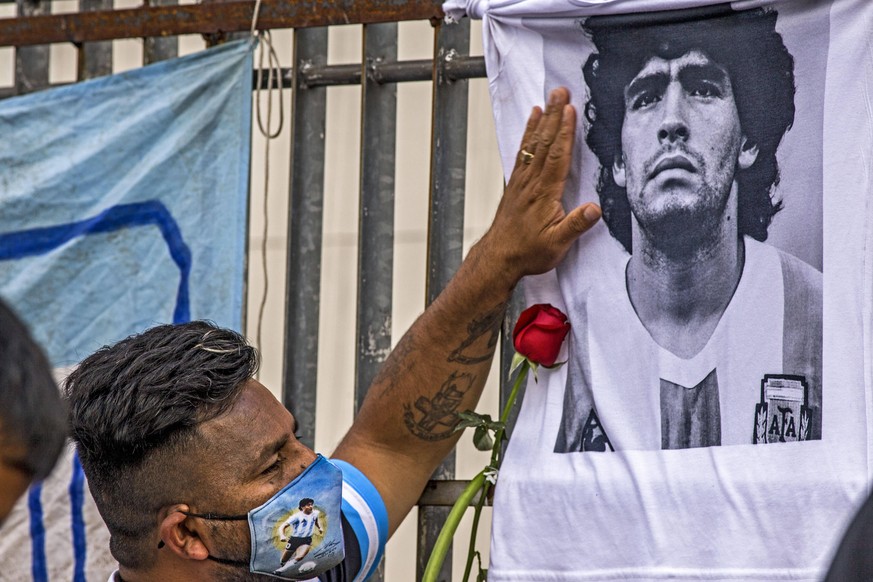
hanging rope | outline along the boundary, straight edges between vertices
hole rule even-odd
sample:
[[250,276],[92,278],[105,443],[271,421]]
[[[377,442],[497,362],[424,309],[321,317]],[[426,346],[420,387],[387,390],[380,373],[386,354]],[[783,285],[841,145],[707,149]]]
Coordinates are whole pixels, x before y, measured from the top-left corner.
[[[259,130],[265,139],[264,158],[264,187],[262,212],[263,216],[263,226],[261,250],[262,258],[263,290],[259,306],[256,329],[256,345],[259,350],[263,352],[262,333],[263,322],[269,287],[267,256],[267,242],[269,222],[269,203],[270,151],[270,142],[281,134],[284,122],[283,82],[281,68],[277,54],[272,44],[270,31],[257,31],[256,27],[262,0],[256,0],[252,19],[251,34],[260,40],[260,48],[256,81],[256,118]],[[264,59],[265,53],[268,59],[266,121],[262,120],[261,89],[263,83]],[[276,129],[271,130],[274,90],[278,85],[278,97],[279,117]]]

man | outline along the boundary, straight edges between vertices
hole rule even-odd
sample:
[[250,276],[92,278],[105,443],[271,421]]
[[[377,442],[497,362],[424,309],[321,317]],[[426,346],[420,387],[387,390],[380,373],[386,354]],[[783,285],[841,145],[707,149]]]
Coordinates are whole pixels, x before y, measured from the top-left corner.
[[295,418],[254,378],[258,355],[239,335],[203,322],[154,328],[103,349],[84,360],[66,381],[72,430],[93,497],[111,535],[110,549],[120,565],[115,581],[262,580],[279,566],[281,546],[276,547],[276,526],[302,496],[319,500],[326,537],[288,577],[318,577],[322,580],[365,579],[376,566],[384,543],[416,502],[431,473],[460,437],[453,431],[457,412],[474,407],[484,385],[507,301],[522,275],[552,270],[578,236],[599,220],[600,208],[590,203],[565,212],[561,204],[575,129],[575,115],[566,90],[553,91],[545,113],[535,107],[524,133],[523,149],[490,229],[468,254],[452,281],[403,337],[378,374],[353,425],[328,462],[297,441]]
[[[324,529],[319,522],[320,511],[314,509],[314,500],[310,498],[302,498],[298,505],[298,511],[289,517],[279,528],[279,541],[286,544],[280,562],[282,567],[293,557],[293,564],[303,559],[312,547],[312,532],[317,528],[319,535],[324,535]],[[286,533],[289,526],[292,532],[290,536]],[[280,573],[284,570],[280,568],[275,573]]]
[[585,27],[596,49],[582,69],[591,94],[584,113],[590,124],[586,141],[600,162],[598,190],[608,230],[630,255],[627,262],[601,278],[572,307],[575,354],[571,356],[563,419],[555,452],[627,449],[669,449],[821,439],[822,411],[821,358],[822,274],[793,256],[764,244],[771,220],[783,205],[772,193],[778,182],[777,146],[794,121],[793,59],[775,28],[777,13],[761,9],[733,12],[728,6],[702,20],[641,18],[635,23],[607,17],[587,19]]
[[31,337],[26,327],[4,302],[0,301],[0,526],[4,522],[16,501],[33,481],[41,481],[50,473],[63,448],[66,434],[65,420],[66,410],[51,374],[51,368],[41,348]]

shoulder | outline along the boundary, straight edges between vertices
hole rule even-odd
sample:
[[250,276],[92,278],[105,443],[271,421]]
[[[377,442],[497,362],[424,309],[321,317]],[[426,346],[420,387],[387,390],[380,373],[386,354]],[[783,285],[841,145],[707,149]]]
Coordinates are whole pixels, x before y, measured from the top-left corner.
[[375,487],[359,469],[345,461],[333,459],[330,461],[343,472],[342,509],[343,516],[354,533],[361,556],[361,564],[360,573],[366,574],[360,579],[367,579],[379,564],[388,538],[388,515],[384,502]]
[[786,285],[789,285],[807,290],[821,296],[823,285],[823,276],[821,272],[802,260],[784,251],[777,250],[783,270],[783,275]]
[[777,250],[781,265],[785,299],[786,304],[792,308],[788,312],[798,310],[815,316],[817,325],[820,325],[823,307],[823,276],[821,272],[800,259],[786,252]]

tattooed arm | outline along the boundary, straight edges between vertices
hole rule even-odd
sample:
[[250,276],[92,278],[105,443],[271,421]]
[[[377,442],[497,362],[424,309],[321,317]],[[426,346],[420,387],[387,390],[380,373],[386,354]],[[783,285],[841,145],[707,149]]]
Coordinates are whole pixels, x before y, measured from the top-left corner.
[[534,107],[522,140],[522,151],[533,153],[534,157],[520,153],[490,229],[472,249],[447,287],[409,329],[381,368],[354,423],[333,456],[349,461],[363,471],[379,490],[387,507],[392,534],[417,500],[432,472],[456,443],[461,433],[453,433],[459,411],[475,408],[489,372],[507,302],[516,284],[525,275],[545,272],[555,267],[575,240],[600,218],[600,209],[589,203],[565,213],[561,201],[571,158],[576,119],[566,89],[553,91],[545,113]]

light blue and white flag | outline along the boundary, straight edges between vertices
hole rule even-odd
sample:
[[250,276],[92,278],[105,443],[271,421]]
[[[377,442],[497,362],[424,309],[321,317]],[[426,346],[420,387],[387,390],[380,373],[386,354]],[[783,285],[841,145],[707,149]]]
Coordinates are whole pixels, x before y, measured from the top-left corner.
[[[206,319],[239,330],[242,323],[250,151],[252,40],[245,40],[120,74],[0,102],[0,294],[29,325],[56,368],[68,368],[102,346],[159,323]],[[61,459],[55,474],[21,501],[0,534],[0,578],[44,580],[105,580],[112,566],[106,554],[106,535],[89,499],[79,464],[70,456]]]

